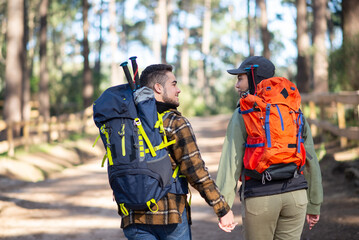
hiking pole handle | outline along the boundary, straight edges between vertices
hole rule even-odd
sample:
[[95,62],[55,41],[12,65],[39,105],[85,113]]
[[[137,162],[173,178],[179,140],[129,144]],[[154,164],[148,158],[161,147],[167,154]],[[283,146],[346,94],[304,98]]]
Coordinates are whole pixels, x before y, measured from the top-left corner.
[[135,91],[136,89],[132,79],[127,64],[129,63],[126,61],[120,64],[120,67],[121,65],[123,69],[127,80],[132,90]]
[[134,75],[134,79],[136,87],[136,89],[140,88],[140,83],[138,71],[138,65],[136,61],[137,56],[135,56],[128,58],[131,60],[133,73]]

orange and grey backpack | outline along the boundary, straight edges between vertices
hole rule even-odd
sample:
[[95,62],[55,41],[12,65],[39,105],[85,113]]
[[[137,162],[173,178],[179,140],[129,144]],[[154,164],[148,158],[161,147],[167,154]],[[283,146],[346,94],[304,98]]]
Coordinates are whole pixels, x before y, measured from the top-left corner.
[[261,180],[264,185],[266,181],[285,179],[295,177],[302,173],[305,163],[306,155],[304,147],[304,141],[302,137],[303,123],[303,116],[300,109],[301,99],[299,92],[295,85],[287,79],[282,77],[273,77],[262,81],[257,85],[255,94],[246,94],[240,100],[240,104],[239,113],[242,114],[248,136],[245,146],[244,163],[244,174],[247,179],[251,178]]

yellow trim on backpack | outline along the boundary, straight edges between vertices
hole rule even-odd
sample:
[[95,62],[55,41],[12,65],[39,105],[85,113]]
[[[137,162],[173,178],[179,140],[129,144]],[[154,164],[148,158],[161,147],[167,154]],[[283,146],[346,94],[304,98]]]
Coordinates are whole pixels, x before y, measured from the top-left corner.
[[100,129],[102,134],[103,133],[105,135],[106,139],[106,143],[107,157],[109,161],[109,164],[112,165],[113,165],[112,156],[111,152],[110,145],[109,135],[106,129],[106,125],[104,123],[103,125]]
[[[171,141],[166,143],[162,142],[161,143],[160,145],[153,148],[156,152],[157,151],[165,148],[170,145],[174,144],[176,141],[177,140],[173,140]],[[149,153],[150,152],[149,149],[144,150],[147,152],[145,153]]]
[[94,143],[93,143],[92,147],[96,147],[95,146],[100,138],[101,137],[100,133],[96,138]]
[[176,178],[179,171],[179,166],[177,166],[174,171],[172,175],[172,178]]
[[189,201],[188,202],[189,206],[191,206],[192,194],[190,188],[191,187],[188,187],[189,195],[190,193]]
[[137,128],[138,126],[139,131],[146,143],[153,158],[154,157],[157,155],[147,135],[142,126],[142,124],[139,118],[136,118],[135,121]]
[[[162,113],[157,113],[158,115],[158,119],[154,127],[155,128],[159,128],[159,132],[163,135],[163,140],[160,144],[160,145],[153,147],[153,146],[148,137],[145,131],[142,126],[142,124],[139,118],[135,118],[135,123],[139,130],[140,135],[138,136],[142,136],[148,147],[149,148],[142,151],[140,149],[140,156],[144,158],[144,153],[151,153],[152,157],[153,157],[157,156],[156,151],[163,149],[175,143],[176,141],[177,140],[173,140],[169,142],[168,142],[164,127],[163,126],[163,116],[170,111],[166,111]],[[144,145],[141,142],[140,143],[140,145]]]
[[104,167],[105,160],[107,159],[107,153],[105,153],[103,157],[101,167]]
[[125,140],[125,125],[123,122],[121,131],[120,135],[122,140],[121,139],[122,151],[122,155],[125,156],[126,156]]
[[122,213],[126,216],[130,215],[129,214],[127,209],[124,205],[124,203],[120,203],[122,204],[119,204],[120,209]]
[[[162,114],[158,113],[158,120],[155,125],[154,127],[157,128],[159,128],[159,132],[163,134],[163,141],[166,145],[168,142],[165,130],[163,126],[163,116],[166,114],[170,112],[171,111],[166,111],[162,113],[160,113]],[[167,147],[167,146],[175,143],[174,141],[173,143],[171,143],[165,146]]]
[[[148,208],[149,208],[150,211],[154,213],[158,211],[159,209],[158,204],[157,206],[156,200],[152,198],[151,200],[147,201],[147,203],[146,203]],[[156,206],[156,210],[152,210],[151,207],[151,203],[152,203]]]

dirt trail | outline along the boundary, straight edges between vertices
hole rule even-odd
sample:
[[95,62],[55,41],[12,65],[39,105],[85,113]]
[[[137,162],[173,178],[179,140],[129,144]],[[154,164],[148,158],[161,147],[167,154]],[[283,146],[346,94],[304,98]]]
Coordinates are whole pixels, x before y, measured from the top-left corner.
[[[106,170],[100,167],[100,160],[103,156],[98,156],[77,167],[69,168],[41,182],[33,183],[19,184],[15,181],[0,182],[2,189],[0,196],[0,239],[15,240],[15,239],[28,240],[32,239],[55,240],[59,239],[96,240],[125,239],[120,228],[120,219],[117,214],[115,205],[112,200],[112,195],[108,185]],[[309,233],[306,229],[303,235],[303,239],[359,239],[359,202],[358,193],[350,184],[346,184],[343,175],[324,176],[324,185],[326,193],[326,201],[323,206],[321,220],[317,226]],[[228,122],[229,116],[218,116],[209,118],[194,118],[190,119],[194,128],[202,154],[211,175],[215,178],[226,126]],[[192,202],[192,216],[193,220],[192,233],[194,240],[241,239],[239,226],[230,234],[222,232],[217,225],[217,219],[213,211],[199,195],[196,191],[192,190],[193,195]],[[241,225],[240,212],[240,203],[237,196],[233,209],[236,216],[236,220]],[[324,171],[332,173],[333,164],[329,159],[324,162]],[[6,188],[3,184],[11,186]]]

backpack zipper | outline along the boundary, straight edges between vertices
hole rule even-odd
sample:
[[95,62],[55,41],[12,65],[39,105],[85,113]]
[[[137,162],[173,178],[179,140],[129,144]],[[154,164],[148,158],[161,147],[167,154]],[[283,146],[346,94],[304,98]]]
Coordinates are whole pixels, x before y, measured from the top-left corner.
[[281,122],[281,126],[283,132],[284,130],[284,125],[283,118],[281,114],[280,110],[277,104],[274,105],[276,106]]
[[122,151],[122,155],[125,156],[126,156],[125,141],[125,123],[122,124],[121,133],[119,130],[118,134],[120,135],[121,139]]

